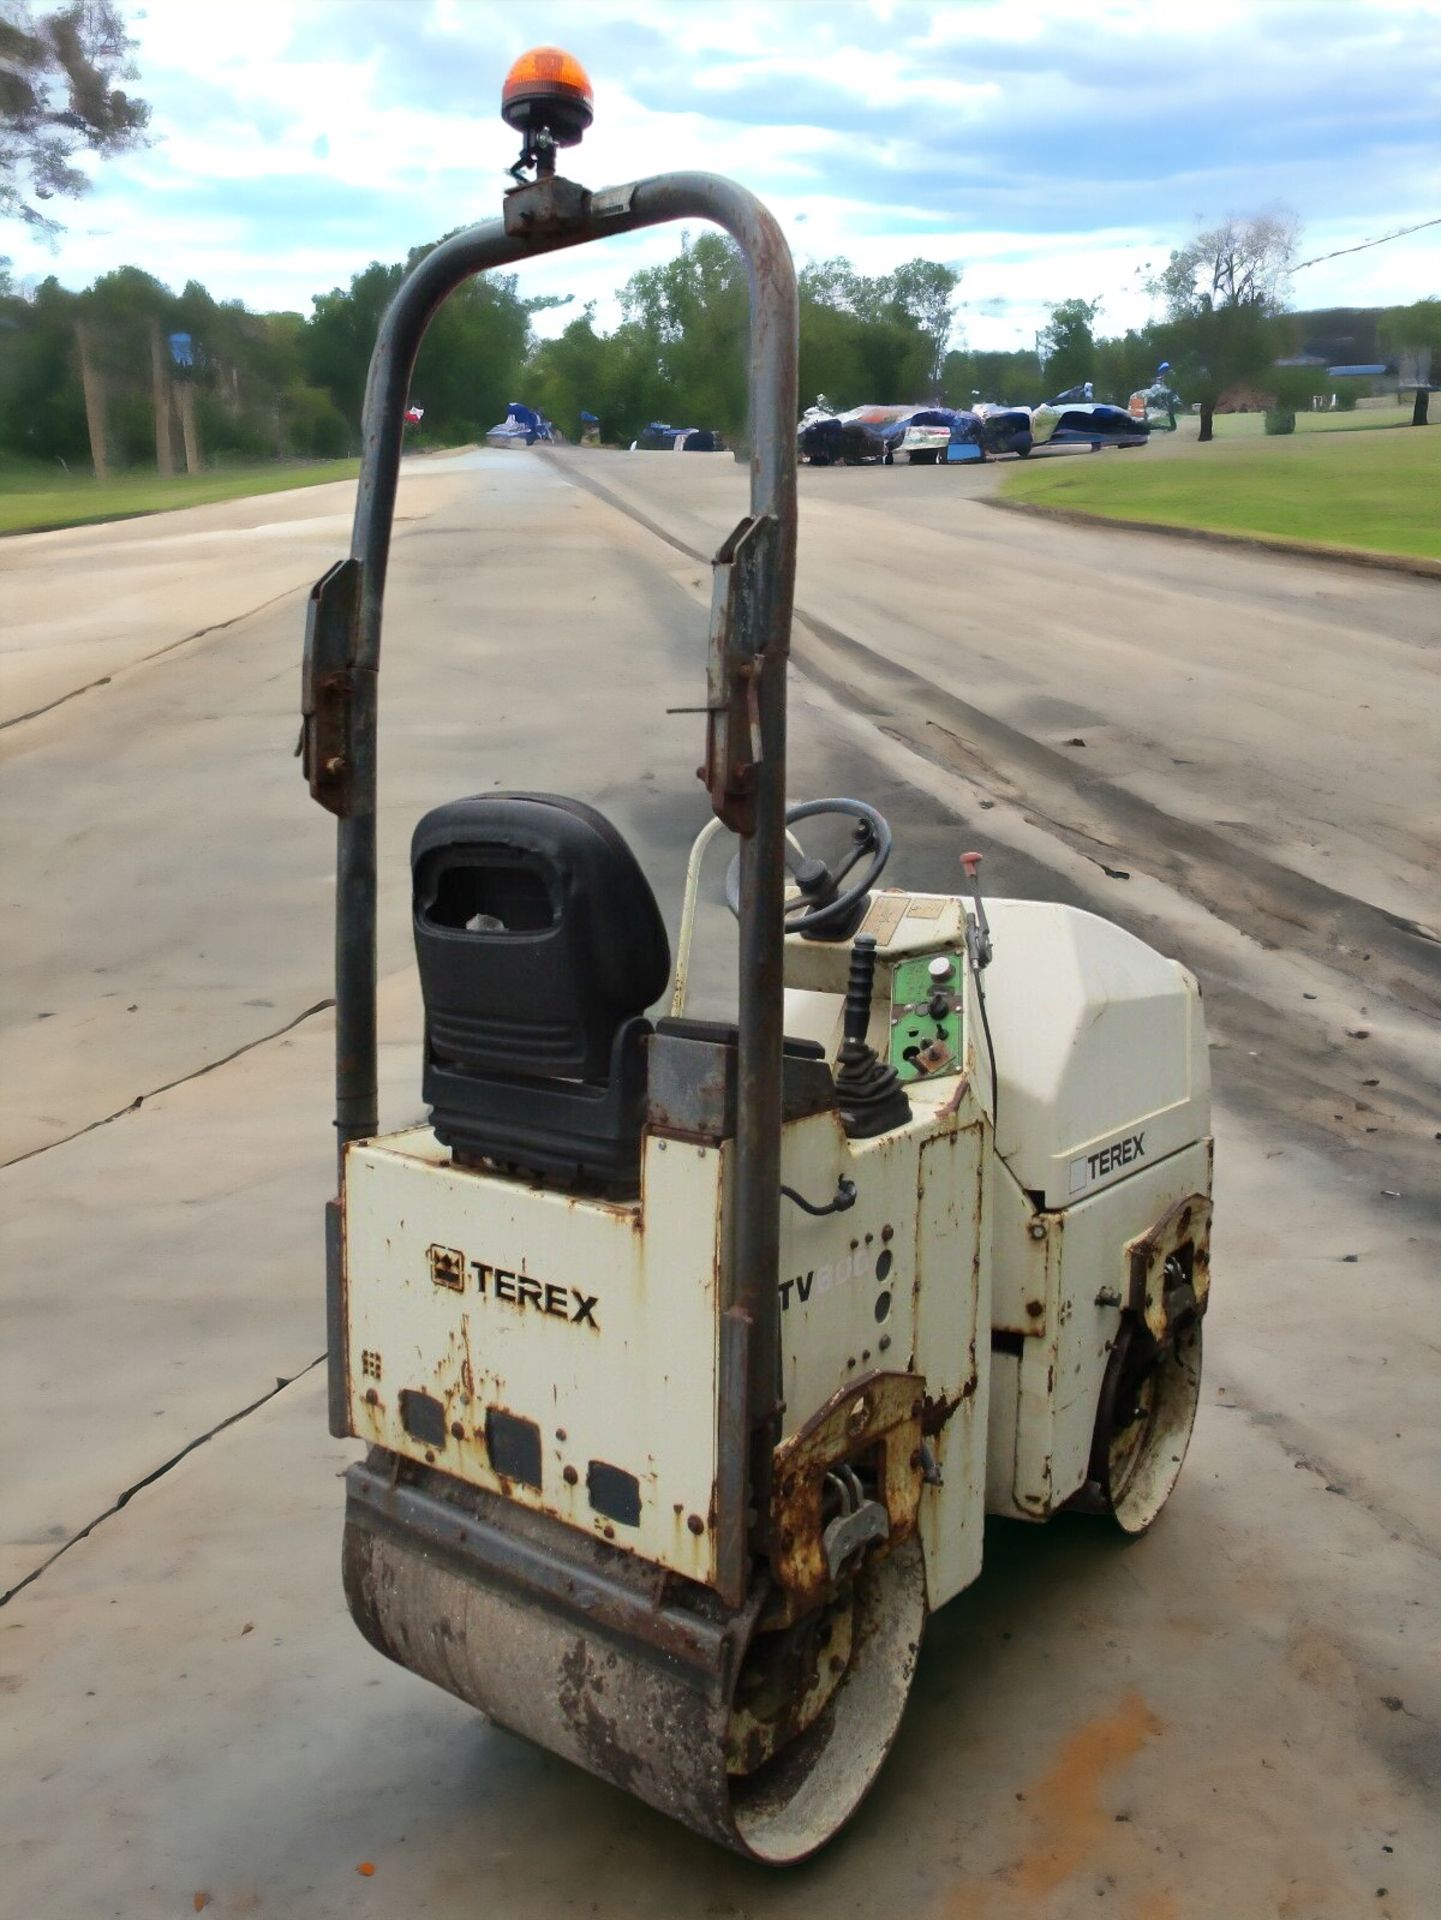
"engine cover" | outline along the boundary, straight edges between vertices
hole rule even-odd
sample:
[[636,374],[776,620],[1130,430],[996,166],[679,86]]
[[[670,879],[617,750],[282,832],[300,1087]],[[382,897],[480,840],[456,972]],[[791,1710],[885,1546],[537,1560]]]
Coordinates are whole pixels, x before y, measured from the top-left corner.
[[1209,1135],[1209,1066],[1199,988],[1191,973],[1116,925],[1072,906],[1014,900],[988,901],[995,957],[983,980],[995,1052],[999,1094],[996,1149],[1020,1185],[1048,1209],[1064,1207]]

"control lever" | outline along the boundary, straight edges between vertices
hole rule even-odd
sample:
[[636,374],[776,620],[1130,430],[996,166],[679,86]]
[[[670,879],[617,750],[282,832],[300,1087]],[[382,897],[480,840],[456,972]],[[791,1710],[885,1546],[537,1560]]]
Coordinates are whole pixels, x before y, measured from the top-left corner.
[[850,1138],[869,1138],[907,1123],[911,1116],[910,1101],[894,1067],[880,1060],[866,1038],[870,1022],[876,960],[876,937],[861,933],[853,942],[843,1017],[843,1034],[835,1077],[835,1088],[844,1131]]
[[980,971],[990,964],[993,954],[992,939],[979,884],[979,868],[984,856],[975,850],[961,854],[961,863],[969,883],[975,912],[967,915],[966,944],[973,971]]
[[868,1543],[887,1540],[890,1530],[889,1512],[882,1502],[867,1497],[860,1479],[851,1466],[843,1464],[826,1475],[826,1482],[839,1496],[842,1510],[825,1528],[822,1538],[830,1579],[835,1581],[849,1558]]

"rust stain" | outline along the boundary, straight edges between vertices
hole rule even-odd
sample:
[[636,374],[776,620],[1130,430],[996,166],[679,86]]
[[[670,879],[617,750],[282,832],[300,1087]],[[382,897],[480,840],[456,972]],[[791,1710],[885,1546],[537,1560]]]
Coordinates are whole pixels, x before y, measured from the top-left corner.
[[[1111,1712],[1086,1724],[1066,1740],[1052,1769],[1027,1791],[1026,1804],[1037,1830],[1037,1845],[1005,1875],[1018,1893],[1038,1897],[1051,1892],[1076,1872],[1111,1828],[1111,1817],[1101,1799],[1106,1777],[1130,1761],[1148,1738],[1161,1734],[1163,1725],[1138,1692],[1132,1692]],[[1149,1910],[1151,1920],[1167,1920],[1165,1905]]]
[[989,1920],[991,1910],[985,1887],[973,1881],[959,1883],[948,1895],[937,1920]]

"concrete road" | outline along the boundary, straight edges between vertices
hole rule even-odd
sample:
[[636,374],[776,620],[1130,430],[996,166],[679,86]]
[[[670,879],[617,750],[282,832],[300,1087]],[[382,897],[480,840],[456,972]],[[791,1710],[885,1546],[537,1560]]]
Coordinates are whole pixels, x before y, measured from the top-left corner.
[[[514,1915],[872,1915],[901,1907],[935,1920],[1113,1913],[1124,1919],[1429,1917],[1441,1879],[1436,1278],[1438,1195],[1436,589],[1416,580],[1022,521],[985,505],[986,474],[896,470],[804,474],[791,790],[871,797],[896,826],[895,880],[951,888],[961,845],[984,848],[991,891],[1070,898],[1113,915],[1198,968],[1208,993],[1218,1094],[1218,1227],[1205,1406],[1181,1491],[1154,1535],[1122,1550],[1093,1522],[991,1529],[983,1579],[933,1623],[900,1746],[854,1828],[813,1866],[779,1877],[746,1868],[379,1661],[348,1625],[337,1580],[341,1469],[354,1451],[324,1434],[319,1224],[330,1179],[330,832],[293,763],[303,589],[346,545],[345,487],[1,544],[7,982],[3,1035],[6,1343],[0,1357],[0,1671],[5,1713],[0,1915]],[[403,484],[383,682],[382,956],[387,1121],[419,1115],[405,842],[427,805],[488,786],[550,784],[596,801],[633,841],[674,924],[687,842],[707,816],[695,778],[698,701],[710,550],[745,507],[733,462],[575,454],[480,454],[414,463]],[[731,923],[708,909],[700,991],[716,1007],[731,993]]]

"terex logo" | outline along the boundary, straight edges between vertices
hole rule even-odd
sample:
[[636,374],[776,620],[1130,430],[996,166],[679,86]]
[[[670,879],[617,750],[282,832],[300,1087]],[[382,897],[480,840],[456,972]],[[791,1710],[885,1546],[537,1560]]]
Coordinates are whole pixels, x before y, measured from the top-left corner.
[[1102,1177],[1144,1156],[1144,1130],[1114,1143],[1087,1156],[1074,1160],[1070,1166],[1070,1191],[1075,1193],[1092,1181]]
[[595,1313],[599,1296],[586,1295],[576,1287],[543,1282],[531,1276],[467,1258],[461,1250],[433,1245],[426,1251],[432,1283],[463,1293],[467,1269],[475,1278],[478,1294],[523,1310],[529,1309],[579,1325],[584,1323],[599,1331]]

